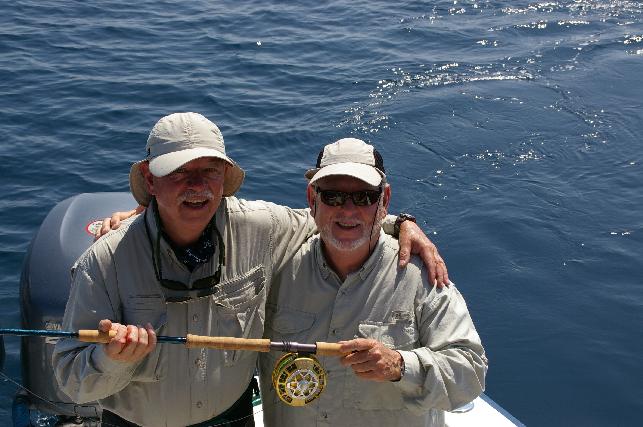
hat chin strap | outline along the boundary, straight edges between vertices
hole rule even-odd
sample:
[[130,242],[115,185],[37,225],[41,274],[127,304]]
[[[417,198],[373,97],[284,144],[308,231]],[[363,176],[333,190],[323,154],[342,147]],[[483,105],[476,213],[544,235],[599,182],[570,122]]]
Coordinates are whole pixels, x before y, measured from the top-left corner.
[[376,210],[374,216],[372,224],[371,231],[369,235],[369,249],[368,253],[369,257],[372,253],[372,250],[374,250],[374,245],[372,249],[371,247],[371,243],[373,235],[374,227],[380,207],[380,201],[383,196],[383,191],[380,191],[380,194],[378,198],[377,205],[378,205]]

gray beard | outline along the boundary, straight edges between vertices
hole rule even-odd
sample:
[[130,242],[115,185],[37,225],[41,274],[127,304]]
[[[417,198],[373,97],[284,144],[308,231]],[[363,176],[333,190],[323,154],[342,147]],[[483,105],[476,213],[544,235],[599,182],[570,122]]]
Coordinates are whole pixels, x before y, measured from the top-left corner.
[[382,224],[385,217],[382,213],[383,208],[381,204],[376,215],[377,218],[373,227],[371,228],[363,227],[364,229],[363,235],[357,239],[350,241],[341,241],[333,236],[330,224],[326,224],[320,231],[320,235],[325,244],[332,246],[335,250],[346,252],[351,252],[368,243],[370,243],[370,238],[373,236],[379,236]]

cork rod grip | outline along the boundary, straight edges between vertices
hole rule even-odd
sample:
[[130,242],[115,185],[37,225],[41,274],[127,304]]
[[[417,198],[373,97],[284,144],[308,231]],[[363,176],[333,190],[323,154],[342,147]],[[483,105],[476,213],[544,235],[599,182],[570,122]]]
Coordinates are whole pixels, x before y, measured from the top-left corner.
[[83,342],[102,343],[109,343],[114,336],[116,335],[116,331],[112,330],[108,332],[102,332],[98,330],[78,330],[78,340]]
[[317,347],[316,354],[324,356],[345,356],[340,350],[340,344],[334,343],[318,342],[316,343]]
[[230,337],[219,337],[203,336],[188,334],[186,341],[186,346],[190,348],[201,347],[229,350],[241,350],[265,352],[270,351],[270,339],[249,339]]

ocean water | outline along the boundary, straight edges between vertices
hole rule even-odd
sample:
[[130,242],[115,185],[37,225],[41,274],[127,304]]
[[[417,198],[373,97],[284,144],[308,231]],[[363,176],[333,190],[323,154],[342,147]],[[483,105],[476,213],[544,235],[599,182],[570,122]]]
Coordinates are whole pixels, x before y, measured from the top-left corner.
[[[19,326],[18,282],[22,260],[31,238],[51,207],[80,192],[127,191],[129,165],[143,157],[146,135],[159,117],[176,111],[198,111],[221,127],[229,153],[248,173],[239,196],[301,207],[305,204],[303,171],[314,163],[320,147],[341,137],[356,136],[372,143],[382,152],[393,189],[392,212],[406,211],[415,214],[448,263],[450,276],[464,294],[490,359],[486,393],[527,426],[641,426],[643,394],[643,1],[571,0],[549,1],[275,1],[95,1],[16,0],[0,4],[0,327]],[[8,425],[16,386],[6,380],[0,383],[0,425]],[[7,337],[5,373],[17,381],[20,377],[18,339]]]

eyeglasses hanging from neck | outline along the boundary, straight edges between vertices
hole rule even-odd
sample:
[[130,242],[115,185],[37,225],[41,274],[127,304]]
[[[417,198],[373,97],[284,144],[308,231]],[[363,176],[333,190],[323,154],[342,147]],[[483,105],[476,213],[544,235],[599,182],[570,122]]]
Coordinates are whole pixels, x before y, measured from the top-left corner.
[[[191,287],[187,284],[176,280],[163,278],[162,259],[160,252],[161,229],[162,225],[156,203],[152,203],[145,213],[146,217],[144,218],[146,233],[152,249],[152,256],[155,275],[157,280],[165,290],[166,302],[185,302],[190,300],[207,296],[214,294],[220,281],[223,265],[225,265],[225,247],[223,239],[215,223],[215,217],[212,218],[210,224],[216,235],[219,252],[217,269],[213,275],[198,279],[192,282]],[[147,214],[152,209],[158,229],[156,238],[156,242],[153,242],[149,228]]]

